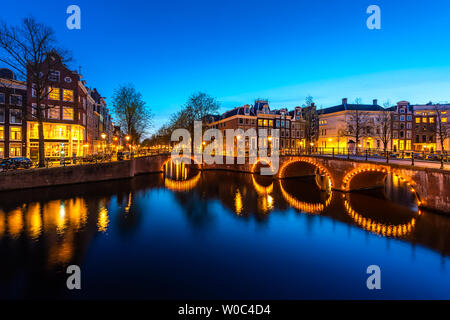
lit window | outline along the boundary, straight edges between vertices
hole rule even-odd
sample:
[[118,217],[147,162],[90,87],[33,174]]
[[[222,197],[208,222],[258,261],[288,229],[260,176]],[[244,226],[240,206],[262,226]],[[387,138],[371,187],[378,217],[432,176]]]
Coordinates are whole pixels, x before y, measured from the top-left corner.
[[13,124],[21,124],[22,122],[22,113],[20,109],[10,109],[10,123]]
[[0,126],[0,140],[4,140],[4,126]]
[[263,122],[265,127],[266,126],[268,125],[268,120],[264,120]]
[[9,156],[12,157],[20,157],[22,155],[21,148],[21,144],[15,143],[11,143],[10,146],[10,151]]
[[11,96],[10,94],[10,105],[21,106],[22,106],[22,95],[16,95],[12,94]]
[[21,128],[22,127],[10,127],[10,140],[18,140],[20,141],[22,139]]
[[262,119],[258,119],[258,126],[262,126],[263,124]]
[[273,127],[273,120],[269,120],[269,126],[272,127]]
[[60,107],[58,106],[50,106],[50,108],[48,110],[48,118],[51,119],[60,119]]
[[64,107],[63,110],[63,119],[66,120],[73,120],[74,118],[74,112],[73,108],[68,107]]
[[427,123],[427,118],[425,117],[423,117],[422,120],[423,123]]
[[2,143],[0,143],[0,158],[4,158],[4,144]]
[[435,122],[433,117],[430,117],[429,120],[430,123],[434,123]]
[[421,122],[421,118],[420,117],[416,117],[416,123],[420,123]]
[[446,123],[447,123],[447,118],[443,118],[442,117],[441,122]]
[[60,98],[59,88],[49,88],[49,92],[48,96],[50,100],[59,100]]
[[64,89],[63,92],[63,100],[66,101],[73,102],[73,92],[72,90],[68,90]]

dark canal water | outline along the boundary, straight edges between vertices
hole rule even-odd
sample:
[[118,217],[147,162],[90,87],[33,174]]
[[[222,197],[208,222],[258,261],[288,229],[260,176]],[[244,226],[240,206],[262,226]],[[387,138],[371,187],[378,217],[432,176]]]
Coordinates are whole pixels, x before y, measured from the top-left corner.
[[[189,172],[183,168],[166,174],[145,175],[128,180],[5,193],[0,194],[0,298],[176,298],[181,299],[212,298],[291,299],[352,298],[450,298],[450,218],[418,210],[414,205],[414,201],[398,181],[390,180],[387,188],[363,193],[342,194],[337,192],[320,192],[313,178],[291,179],[278,181],[251,175],[226,172]],[[70,291],[66,286],[66,267],[73,264],[81,266],[82,289]],[[368,290],[366,285],[368,265],[378,265],[381,269],[381,290]]]

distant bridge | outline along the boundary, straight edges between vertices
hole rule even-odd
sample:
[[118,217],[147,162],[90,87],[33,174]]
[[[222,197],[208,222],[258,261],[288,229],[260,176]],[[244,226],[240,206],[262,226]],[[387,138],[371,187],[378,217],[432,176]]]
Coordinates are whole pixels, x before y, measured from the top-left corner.
[[[279,156],[279,170],[272,176],[277,179],[282,179],[291,177],[316,176],[316,181],[322,189],[330,189],[343,192],[348,192],[384,186],[386,175],[391,174],[404,182],[415,196],[419,207],[443,212],[450,213],[450,193],[448,189],[450,185],[450,171],[395,163],[384,163],[377,161],[369,161],[321,156]],[[247,158],[245,164],[225,164],[225,159],[223,164],[191,163],[201,170],[226,170],[259,174],[259,167],[264,166],[271,166],[270,162],[265,159],[260,159],[254,164],[249,164]],[[164,166],[170,159],[170,154],[165,154],[138,158],[134,159],[134,174],[153,172],[164,172]]]

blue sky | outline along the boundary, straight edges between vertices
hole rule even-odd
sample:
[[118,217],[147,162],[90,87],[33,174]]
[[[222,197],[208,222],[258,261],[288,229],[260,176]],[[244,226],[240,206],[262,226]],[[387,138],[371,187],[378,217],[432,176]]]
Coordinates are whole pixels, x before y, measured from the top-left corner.
[[[192,92],[203,91],[215,96],[222,104],[223,110],[248,103],[259,97],[269,99],[273,108],[301,106],[306,95],[312,95],[320,107],[337,105],[344,96],[351,101],[360,96],[367,103],[376,97],[381,103],[389,99],[393,103],[403,100],[419,103],[450,100],[450,18],[450,2],[445,0],[422,1],[336,0],[255,1],[251,0],[165,1],[79,1],[42,1],[21,0],[19,5],[11,0],[2,2],[2,19],[14,25],[29,14],[52,27],[62,45],[73,52],[74,59],[73,68],[82,67],[82,73],[89,86],[95,87],[110,100],[114,88],[123,83],[133,83],[154,111],[156,128],[183,104]],[[75,3],[81,7],[81,30],[67,30],[66,25],[66,7]],[[367,7],[376,3],[381,9],[381,30],[370,30],[366,27]]]

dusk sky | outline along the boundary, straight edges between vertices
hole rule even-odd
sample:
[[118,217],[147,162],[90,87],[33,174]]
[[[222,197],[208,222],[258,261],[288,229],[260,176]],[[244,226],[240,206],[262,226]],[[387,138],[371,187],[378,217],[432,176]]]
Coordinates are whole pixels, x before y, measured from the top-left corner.
[[[380,104],[389,99],[393,103],[402,100],[418,103],[437,102],[450,100],[450,4],[449,0],[419,1],[342,0],[290,1],[215,1],[93,1],[43,1],[21,0],[19,10],[15,1],[3,1],[1,19],[11,24],[16,24],[30,13],[39,21],[51,26],[62,46],[72,51],[75,60],[70,67],[77,70],[80,65],[88,86],[97,88],[109,101],[114,89],[120,84],[131,83],[141,92],[155,115],[156,129],[182,106],[192,92],[203,91],[215,97],[222,103],[222,111],[254,101],[258,97],[269,99],[272,108],[291,107],[303,104],[305,96],[312,95],[319,106],[327,107],[338,104],[344,96],[351,101],[360,96],[365,103],[377,98]],[[81,7],[81,30],[67,30],[66,25],[66,9],[71,3]],[[370,30],[366,27],[367,7],[373,3],[381,7],[381,30]]]

